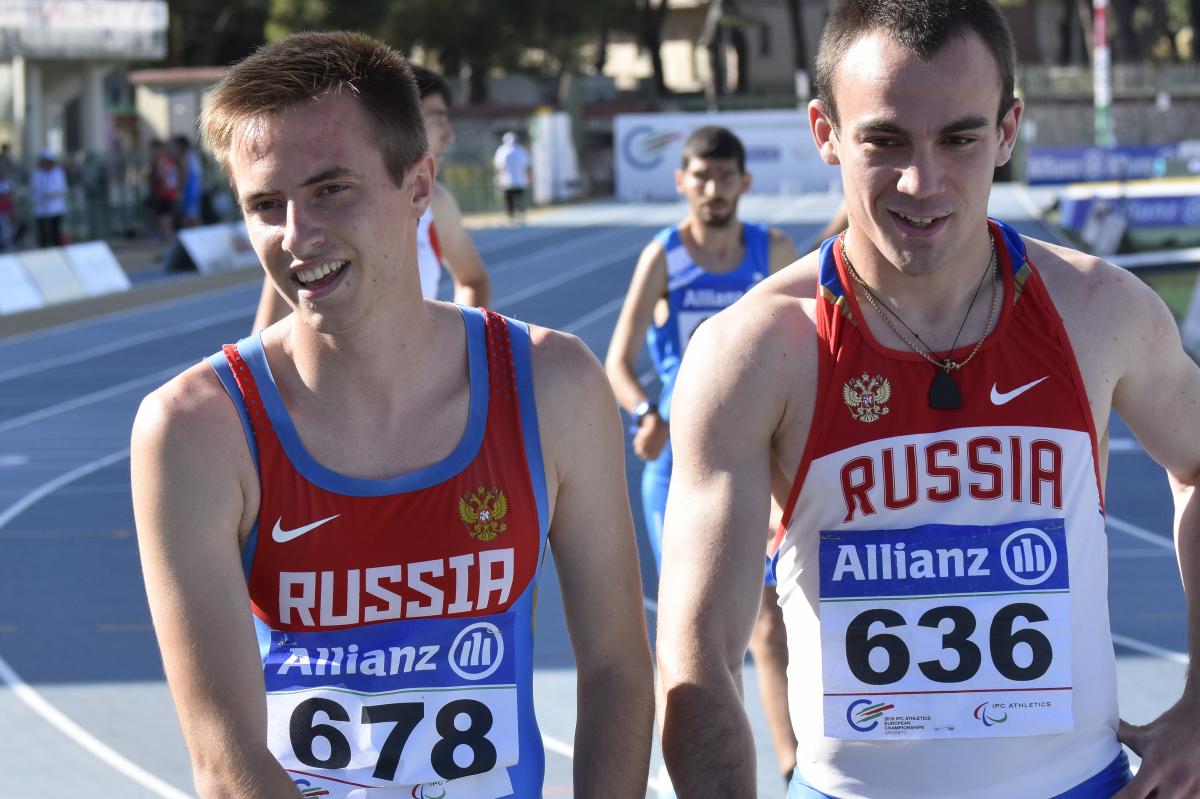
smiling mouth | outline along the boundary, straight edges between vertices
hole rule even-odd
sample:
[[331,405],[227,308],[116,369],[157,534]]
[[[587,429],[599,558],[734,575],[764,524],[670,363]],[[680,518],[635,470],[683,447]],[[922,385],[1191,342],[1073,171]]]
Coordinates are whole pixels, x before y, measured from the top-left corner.
[[311,268],[299,270],[293,274],[293,278],[299,283],[302,288],[311,289],[317,288],[331,282],[350,262],[346,260],[328,261]]
[[899,212],[891,211],[895,216],[912,226],[920,228],[927,228],[945,217],[937,216],[928,217],[914,216]]

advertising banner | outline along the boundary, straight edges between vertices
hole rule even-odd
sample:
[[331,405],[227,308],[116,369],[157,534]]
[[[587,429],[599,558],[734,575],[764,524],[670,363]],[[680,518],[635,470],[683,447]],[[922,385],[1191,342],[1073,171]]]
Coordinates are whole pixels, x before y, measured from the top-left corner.
[[706,125],[721,125],[733,131],[743,142],[747,155],[747,169],[753,176],[752,193],[797,194],[805,192],[825,192],[840,181],[839,171],[821,161],[812,137],[805,111],[764,111],[713,113],[674,113],[618,115],[614,122],[614,168],[617,198],[624,201],[675,200],[674,172],[680,165],[683,144],[692,131]]

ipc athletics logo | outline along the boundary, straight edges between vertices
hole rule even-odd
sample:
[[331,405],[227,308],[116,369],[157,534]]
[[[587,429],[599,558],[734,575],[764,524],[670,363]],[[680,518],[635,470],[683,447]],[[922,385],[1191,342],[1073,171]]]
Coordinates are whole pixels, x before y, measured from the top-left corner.
[[889,703],[881,702],[876,703],[869,699],[862,699],[851,703],[847,709],[846,716],[847,721],[854,730],[861,732],[867,732],[876,728],[879,723],[878,719],[887,711],[894,709],[894,705]]
[[976,707],[973,714],[975,719],[980,720],[984,727],[989,727],[1006,722],[1008,718],[1006,711],[1001,717],[992,716],[988,714],[987,708],[990,702],[984,702]]
[[654,129],[647,125],[640,125],[631,129],[624,138],[622,146],[625,157],[634,167],[644,170],[655,169],[662,161],[664,152],[669,145],[681,138],[683,134],[677,131],[661,133],[656,133]]
[[413,787],[411,795],[414,799],[443,799],[446,795],[446,791],[444,787],[444,783],[436,783],[428,786],[424,785],[418,785]]
[[463,679],[474,681],[483,679],[494,673],[500,667],[504,654],[504,642],[500,630],[492,623],[480,622],[469,626],[460,631],[450,648],[449,655],[449,664],[454,672]]
[[1019,585],[1031,586],[1041,584],[1051,577],[1057,564],[1057,550],[1054,543],[1046,533],[1036,528],[1028,527],[1017,530],[1009,535],[1001,545],[1001,564],[1008,577]]

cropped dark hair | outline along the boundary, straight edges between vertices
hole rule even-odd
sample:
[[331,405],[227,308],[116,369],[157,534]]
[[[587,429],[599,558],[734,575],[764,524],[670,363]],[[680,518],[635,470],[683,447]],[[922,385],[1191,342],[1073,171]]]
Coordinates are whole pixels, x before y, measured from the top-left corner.
[[265,46],[230,69],[207,98],[200,119],[201,135],[220,166],[229,177],[229,153],[238,125],[257,118],[282,113],[324,96],[344,94],[356,98],[370,121],[372,135],[392,180],[399,186],[411,166],[428,150],[419,99],[410,67],[401,53],[366,35],[344,32],[308,32],[295,34]]
[[452,104],[453,96],[448,82],[439,74],[425,67],[414,64],[410,64],[419,96],[422,100],[429,96],[440,95],[448,106]]
[[690,160],[694,158],[711,159],[735,159],[739,170],[745,173],[745,149],[739,138],[726,128],[718,126],[704,126],[693,131],[685,142],[682,151],[681,168],[686,169]]
[[839,124],[834,97],[834,84],[837,71],[848,49],[864,35],[878,30],[926,62],[954,38],[973,32],[981,38],[993,56],[1000,74],[1001,96],[997,117],[997,126],[1015,102],[1014,94],[1016,59],[1013,37],[1004,14],[989,0],[843,0],[827,21],[819,45],[815,69],[816,93],[835,127]]

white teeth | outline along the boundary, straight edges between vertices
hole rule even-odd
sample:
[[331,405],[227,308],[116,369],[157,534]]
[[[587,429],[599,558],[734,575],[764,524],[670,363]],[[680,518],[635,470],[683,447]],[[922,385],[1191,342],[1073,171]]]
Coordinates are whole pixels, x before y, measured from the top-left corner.
[[342,260],[326,262],[313,268],[302,270],[296,273],[297,280],[302,284],[310,283],[320,279],[325,276],[338,271],[346,265],[348,261]]
[[928,218],[914,217],[903,214],[899,214],[900,216],[911,224],[920,227],[926,227],[932,224],[937,219],[932,217]]

